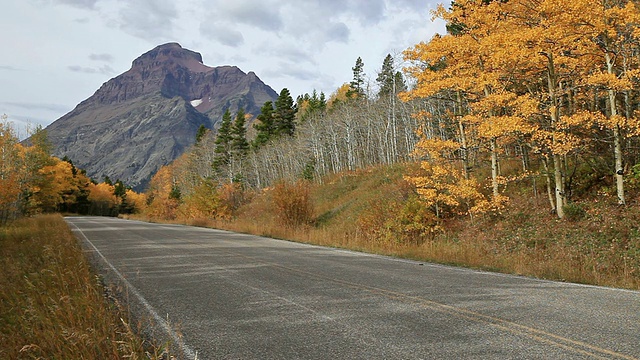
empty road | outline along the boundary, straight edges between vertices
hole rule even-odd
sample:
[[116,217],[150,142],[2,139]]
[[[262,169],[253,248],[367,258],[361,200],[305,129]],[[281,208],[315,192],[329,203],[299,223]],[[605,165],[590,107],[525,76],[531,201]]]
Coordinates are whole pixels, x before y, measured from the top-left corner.
[[545,281],[403,260],[202,228],[157,224],[98,217],[67,217],[67,222],[96,262],[106,280],[121,285],[138,317],[153,322],[159,331],[156,335],[172,341],[179,358],[222,359],[631,359],[640,358],[640,292]]

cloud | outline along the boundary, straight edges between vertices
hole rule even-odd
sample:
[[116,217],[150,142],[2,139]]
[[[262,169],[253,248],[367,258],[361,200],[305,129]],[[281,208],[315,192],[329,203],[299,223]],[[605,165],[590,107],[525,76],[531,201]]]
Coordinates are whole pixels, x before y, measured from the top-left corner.
[[[69,111],[69,107],[67,105],[57,104],[38,103],[30,102],[0,102],[0,106],[4,106],[24,109],[33,110],[41,110],[55,112],[65,112]],[[19,118],[17,115],[11,117]]]
[[13,71],[24,71],[24,69],[17,68],[13,66],[7,65],[0,65],[0,70]]
[[262,43],[253,49],[253,52],[261,56],[270,56],[282,60],[286,60],[292,63],[301,63],[305,62],[316,65],[317,63],[313,55],[313,51],[305,51],[296,44],[292,44],[289,42],[283,42],[279,44],[267,43]]
[[356,17],[362,24],[367,25],[374,25],[380,22],[384,18],[384,14],[386,9],[385,0],[369,0],[365,1],[355,0],[351,0],[347,2],[349,11],[350,11],[351,15]]
[[328,41],[333,41],[346,43],[349,41],[350,31],[348,27],[343,22],[338,23],[330,24],[324,32],[325,38]]
[[238,0],[232,1],[223,0],[218,2],[214,13],[218,15],[223,19],[227,19],[231,24],[236,23],[240,23],[266,31],[278,31],[282,29],[284,24],[280,14],[280,10],[278,2],[271,4],[267,1]]
[[103,53],[101,54],[91,54],[89,55],[89,59],[95,61],[109,62],[110,63],[114,61],[114,57],[110,54]]
[[67,67],[70,71],[80,73],[95,74],[99,74],[110,75],[114,73],[114,69],[107,65],[104,65],[98,68],[78,66],[79,65],[71,65]]
[[316,80],[320,79],[319,73],[314,69],[309,69],[301,67],[294,63],[280,61],[277,66],[268,68],[263,71],[263,74],[268,77],[275,78],[280,78],[287,77],[292,78],[297,80],[308,81]]
[[231,26],[221,25],[210,23],[204,22],[200,24],[200,32],[203,36],[208,37],[218,42],[223,45],[226,45],[232,47],[238,47],[244,44],[244,38],[241,32],[234,30]]
[[122,0],[126,2],[125,7],[121,9],[119,23],[121,29],[129,34],[142,39],[153,41],[164,40],[172,38],[174,27],[174,22],[178,17],[178,12],[174,2],[170,0]]
[[95,9],[95,5],[100,0],[54,0],[54,3],[56,3],[68,5],[79,8],[88,9]]

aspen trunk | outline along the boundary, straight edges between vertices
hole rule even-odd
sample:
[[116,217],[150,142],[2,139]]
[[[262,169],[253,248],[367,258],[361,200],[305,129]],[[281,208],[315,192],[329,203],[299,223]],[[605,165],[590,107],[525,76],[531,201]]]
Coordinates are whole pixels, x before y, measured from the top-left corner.
[[[553,54],[546,54],[548,59],[548,91],[552,106],[550,110],[551,126],[553,133],[551,141],[552,141],[552,148],[557,142],[555,132],[556,132],[555,128],[560,117],[559,100],[557,94],[558,81],[555,69]],[[554,169],[555,193],[556,206],[555,207],[556,213],[559,218],[564,218],[564,213],[563,207],[566,203],[566,200],[564,190],[564,182],[562,170],[562,160],[560,155],[554,153],[552,154]]]
[[560,156],[561,155],[553,154],[554,170],[555,189],[556,205],[556,213],[559,218],[564,218],[564,211],[563,206],[566,205],[566,197],[564,191],[564,182],[562,168],[562,160]]
[[[624,173],[623,167],[622,150],[620,128],[618,124],[614,124],[613,128],[614,144],[615,172],[617,196],[619,205],[626,205],[624,190],[623,172]],[[611,111],[611,117],[613,118],[618,115],[616,103],[616,95],[614,90],[610,89],[608,92],[609,103]],[[613,74],[613,62],[609,53],[605,51],[605,58],[607,65],[608,74]]]
[[497,146],[497,142],[496,138],[491,138],[491,159],[492,181],[492,192],[494,200],[498,198],[499,194],[499,190],[497,178],[499,173],[498,165]]
[[546,176],[546,184],[548,199],[550,203],[551,211],[556,212],[556,206],[553,193],[552,190],[551,179],[551,175],[549,170],[548,161],[544,156],[542,160]]

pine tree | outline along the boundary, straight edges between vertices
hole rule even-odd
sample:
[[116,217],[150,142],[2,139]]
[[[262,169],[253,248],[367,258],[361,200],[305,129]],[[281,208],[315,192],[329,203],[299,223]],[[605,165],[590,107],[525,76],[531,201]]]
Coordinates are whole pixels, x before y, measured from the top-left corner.
[[307,93],[298,97],[296,102],[298,111],[298,122],[303,123],[311,117],[317,114],[321,115],[325,114],[327,106],[326,96],[322,91],[319,95],[315,89],[310,96],[308,93]]
[[270,100],[264,103],[261,109],[261,113],[256,118],[258,121],[253,124],[254,130],[256,128],[257,134],[252,144],[253,148],[258,148],[264,145],[273,137],[275,133],[274,122],[274,113],[273,104]]
[[395,94],[395,88],[394,84],[395,80],[394,67],[394,60],[392,56],[388,54],[383,61],[382,67],[376,79],[377,84],[378,82],[379,88],[378,97],[383,98],[387,97],[391,94]]
[[378,98],[385,98],[392,94],[395,95],[406,90],[406,86],[403,75],[400,71],[395,71],[394,59],[389,53],[383,61],[382,67],[376,79],[379,87]]
[[347,98],[359,98],[364,96],[364,64],[361,58],[362,57],[358,57],[356,61],[355,65],[352,69],[353,73],[353,80],[351,81],[349,90],[347,93]]
[[206,125],[201,124],[197,131],[195,139],[195,143],[196,145],[200,143],[208,132],[208,129],[204,126]]
[[230,131],[231,137],[231,147],[233,154],[240,157],[244,157],[247,153],[249,148],[249,144],[246,139],[245,116],[244,109],[240,108],[237,113],[235,120],[232,126]]
[[275,103],[274,120],[274,124],[275,134],[278,136],[284,135],[293,136],[295,129],[295,118],[297,110],[294,104],[293,98],[292,98],[288,89],[284,88],[281,92]]
[[220,170],[223,166],[228,165],[230,161],[231,152],[231,143],[232,139],[231,130],[231,115],[228,109],[223,115],[222,121],[215,141],[215,147],[214,151],[215,155],[216,155],[212,165],[215,170]]

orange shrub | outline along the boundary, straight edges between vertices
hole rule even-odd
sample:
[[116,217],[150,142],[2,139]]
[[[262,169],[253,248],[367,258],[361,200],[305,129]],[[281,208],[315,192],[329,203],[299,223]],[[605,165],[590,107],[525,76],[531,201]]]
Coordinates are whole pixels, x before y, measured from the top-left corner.
[[290,227],[295,227],[311,223],[313,219],[313,215],[314,211],[312,202],[310,198],[310,184],[308,181],[300,180],[293,184],[283,181],[278,182],[272,191],[272,199],[278,220],[285,226]]

